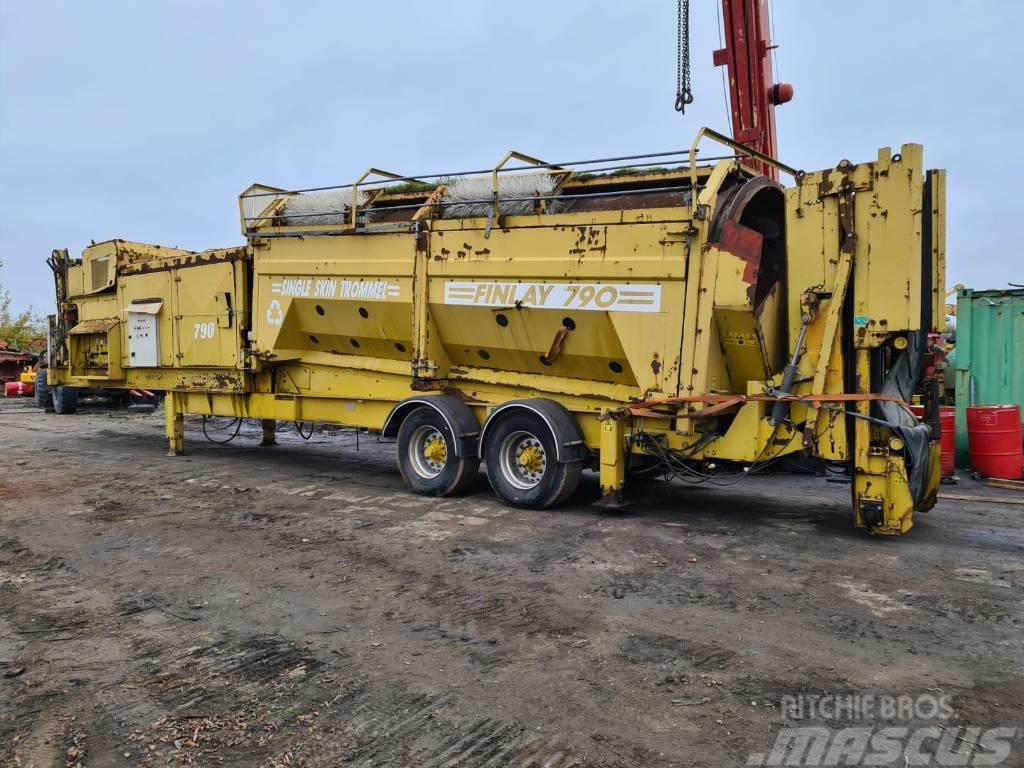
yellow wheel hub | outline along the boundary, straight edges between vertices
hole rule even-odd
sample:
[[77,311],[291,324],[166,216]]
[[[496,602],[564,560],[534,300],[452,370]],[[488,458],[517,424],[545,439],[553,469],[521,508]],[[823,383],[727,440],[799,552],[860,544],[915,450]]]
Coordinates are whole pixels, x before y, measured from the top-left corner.
[[440,438],[434,438],[428,442],[424,447],[423,452],[425,458],[442,465],[445,461],[447,456],[447,450],[445,441]]
[[528,472],[534,473],[542,471],[544,464],[542,450],[536,446],[527,446],[522,452],[518,458],[519,465]]

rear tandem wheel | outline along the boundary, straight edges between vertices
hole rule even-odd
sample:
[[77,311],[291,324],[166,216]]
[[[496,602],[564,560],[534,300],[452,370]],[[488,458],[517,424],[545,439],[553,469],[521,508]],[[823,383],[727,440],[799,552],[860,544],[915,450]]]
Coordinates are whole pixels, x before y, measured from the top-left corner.
[[432,496],[450,496],[466,491],[475,480],[478,472],[480,461],[476,456],[457,456],[454,437],[450,426],[439,412],[431,407],[419,406],[403,420],[397,435],[397,448],[399,468],[407,485],[418,494]]
[[561,504],[568,500],[577,488],[582,474],[583,462],[578,460],[564,463],[558,461],[556,437],[546,421],[535,413],[523,410],[507,414],[486,431],[483,445],[488,479],[495,493],[510,505],[532,509],[542,509]]

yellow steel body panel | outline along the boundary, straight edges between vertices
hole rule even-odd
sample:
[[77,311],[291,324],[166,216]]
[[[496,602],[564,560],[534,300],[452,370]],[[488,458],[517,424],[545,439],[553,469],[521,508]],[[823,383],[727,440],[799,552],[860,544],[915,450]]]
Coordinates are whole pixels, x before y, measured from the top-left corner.
[[947,291],[945,283],[946,267],[946,170],[930,170],[927,177],[931,204],[929,233],[930,237],[929,247],[934,268],[931,279],[933,330],[940,331],[945,330],[944,325]]
[[[83,283],[80,289],[81,294],[96,294],[112,288],[121,269],[132,264],[148,262],[158,259],[185,256],[192,252],[179,249],[121,240],[111,240],[91,245],[84,250],[82,260],[82,269]],[[76,292],[71,292],[70,296],[77,296]]]
[[195,267],[173,270],[174,301],[174,353],[178,364],[183,367],[236,367],[239,362],[239,344],[236,318],[233,313],[233,298],[236,294],[234,265],[229,262],[219,262]]
[[[787,227],[790,237],[788,251],[791,286],[789,294],[789,321],[791,336],[800,328],[800,304],[802,292],[818,285],[826,287],[834,282],[841,238],[839,198],[847,188],[856,199],[853,211],[856,239],[853,280],[855,345],[875,347],[885,342],[890,332],[920,329],[922,302],[934,302],[933,296],[922,294],[922,187],[924,180],[923,147],[908,143],[894,156],[888,148],[879,151],[877,161],[806,174],[798,187],[787,192]],[[944,192],[936,214],[933,283],[944,278],[944,243]]]
[[[124,318],[133,299],[153,299],[163,303],[162,310],[155,315],[159,336],[162,342],[159,347],[159,360],[161,368],[171,368],[180,364],[174,342],[179,331],[179,324],[176,320],[174,306],[177,296],[172,272],[168,270],[159,270],[151,272],[119,278],[118,293],[113,297],[116,302],[118,313]],[[123,347],[126,355],[123,363],[127,368],[132,363],[128,357],[128,347],[126,343]]]
[[[244,265],[245,249],[232,249],[199,254],[132,243],[131,251],[120,250],[115,253],[121,260],[115,284],[105,292],[71,297],[79,328],[90,333],[69,331],[70,366],[51,368],[50,378],[58,384],[154,389],[227,389],[238,391],[246,387],[245,361],[242,350],[248,323],[248,276]],[[136,368],[130,355],[131,329],[128,320],[133,304],[160,305],[154,315],[159,339],[158,367]]]

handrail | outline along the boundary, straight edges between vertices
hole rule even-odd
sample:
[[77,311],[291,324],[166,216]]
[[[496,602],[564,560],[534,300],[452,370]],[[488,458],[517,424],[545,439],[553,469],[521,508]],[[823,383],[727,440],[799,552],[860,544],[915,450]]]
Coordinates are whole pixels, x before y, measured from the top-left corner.
[[561,166],[546,163],[542,160],[533,157],[513,150],[506,153],[499,163],[491,170],[493,199],[493,209],[491,220],[496,222],[500,220],[499,184],[498,175],[510,159],[516,159],[520,161],[537,167],[549,169],[553,173],[561,176],[559,187],[573,172]]
[[[649,153],[555,163],[546,163],[534,164],[538,168],[562,168],[591,165],[600,163],[629,161],[642,159],[663,158],[686,155],[689,150],[674,150],[663,152]],[[462,171],[449,171],[437,173],[425,173],[393,179],[387,179],[373,182],[369,184],[380,184],[389,181],[418,181],[424,179],[476,176],[493,173],[494,168]],[[281,191],[293,194],[316,192],[349,188],[352,185],[333,185],[287,190]],[[513,172],[530,169],[526,166],[516,166],[511,168],[500,168],[501,172]],[[242,194],[247,197],[260,197],[275,194],[270,192],[247,194],[248,190]],[[733,158],[728,156],[704,158],[708,162]],[[638,166],[651,165],[655,163],[642,163]],[[251,185],[254,187],[262,185]]]
[[[242,235],[247,237],[249,233],[249,225],[251,221],[263,220],[273,218],[269,216],[247,216],[245,209],[245,201],[255,198],[264,197],[277,197],[288,193],[285,190],[267,185],[254,183],[241,193],[238,197],[238,205],[242,228]],[[264,213],[270,205],[274,204],[272,201],[269,205],[260,210],[260,213]],[[255,194],[250,194],[255,190],[262,190]],[[284,199],[282,196],[278,199]]]
[[360,176],[352,185],[351,225],[354,231],[357,227],[358,191],[359,186],[368,176],[375,175],[391,180],[403,179],[403,176],[371,167]]
[[[692,187],[696,191],[697,183],[697,158],[698,146],[704,137],[709,138],[732,149],[736,152],[750,157],[780,170],[795,178],[799,175],[800,171],[709,128],[701,127],[689,149],[689,167]],[[696,193],[692,200],[692,206],[695,211],[698,204]]]
[[[551,199],[567,200],[588,199],[607,197],[627,197],[652,193],[671,192],[690,189],[688,187],[670,186],[645,188],[634,190],[619,190],[582,193],[532,195],[528,196],[506,197],[506,202],[518,202],[530,200],[540,200],[545,201]],[[386,209],[390,211],[407,210],[414,210],[418,211],[426,207],[442,207],[469,203],[476,204],[484,204],[492,202],[493,198],[483,198],[450,202],[439,200],[432,202],[430,198],[447,189],[446,185],[441,185],[433,191],[425,202],[390,206]],[[285,220],[291,217],[287,214],[276,214],[269,216],[259,216],[249,217],[249,221],[260,221],[279,218]],[[326,211],[319,213],[305,213],[299,215],[304,218],[335,215],[335,211]]]
[[[546,169],[559,178],[551,192],[524,197],[506,197],[504,201],[538,200],[541,212],[545,211],[553,198],[598,197],[607,194],[622,195],[670,190],[665,188],[639,190],[562,195],[561,191],[579,169],[571,166],[584,167],[618,161],[639,160],[643,162],[593,168],[590,173],[651,166],[650,172],[666,170],[677,173],[688,179],[691,189],[699,190],[700,179],[711,168],[707,164],[716,161],[738,159],[743,156],[751,156],[776,166],[789,173],[797,173],[793,169],[745,147],[710,129],[704,127],[698,134],[690,149],[583,160],[572,163],[546,163],[537,158],[515,151],[507,152],[495,167],[453,175],[457,177],[491,175],[490,198],[468,202],[491,204],[490,224],[500,213],[500,174]],[[254,183],[238,196],[244,235],[249,236],[252,226],[279,217],[286,220],[291,217],[277,210],[282,202],[296,195],[331,190],[352,190],[352,208],[346,228],[357,229],[359,212],[359,190],[374,185],[376,194],[361,207],[366,207],[389,189],[388,185],[405,181],[424,183],[424,179],[438,178],[439,184],[427,196],[427,200],[409,205],[389,206],[389,210],[412,208],[419,212],[413,219],[425,218],[432,211],[447,205],[442,199],[446,186],[443,182],[453,174],[422,174],[415,176],[403,176],[376,168],[369,168],[352,184],[290,190]],[[704,137],[711,138],[736,151],[736,153],[702,158],[700,167],[696,165],[697,146]],[[277,198],[276,204],[268,203],[259,214],[246,210],[246,204],[252,207],[261,196]],[[332,210],[321,213],[301,214],[308,217],[336,215]],[[660,167],[667,159],[675,167],[668,169]],[[507,167],[511,160],[521,161],[516,166]],[[382,178],[367,182],[372,175]]]

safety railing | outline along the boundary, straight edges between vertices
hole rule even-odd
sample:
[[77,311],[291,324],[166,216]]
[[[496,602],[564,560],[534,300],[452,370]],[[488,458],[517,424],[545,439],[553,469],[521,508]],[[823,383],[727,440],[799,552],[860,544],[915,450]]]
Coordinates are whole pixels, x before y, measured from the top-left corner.
[[[429,173],[404,176],[374,168],[368,169],[354,183],[287,190],[260,184],[253,184],[239,196],[239,209],[243,235],[262,236],[266,230],[282,228],[281,234],[301,234],[319,231],[340,232],[375,229],[364,214],[383,196],[395,190],[422,197],[412,202],[389,201],[384,209],[389,212],[412,211],[407,221],[378,226],[388,228],[412,226],[415,221],[433,215],[441,215],[448,206],[472,204],[488,206],[488,224],[500,220],[502,205],[515,202],[535,201],[540,212],[546,211],[549,201],[628,196],[654,193],[680,191],[680,183],[656,185],[659,176],[674,174],[676,179],[686,179],[686,188],[699,189],[701,180],[711,171],[708,165],[696,165],[696,145],[704,136],[722,141],[737,153],[701,158],[702,164],[751,156],[795,174],[794,170],[707,129],[703,129],[690,149],[609,157],[569,162],[549,163],[515,151],[507,152],[493,168],[453,172]],[[550,192],[518,196],[501,194],[501,175],[549,170],[556,180]],[[348,205],[342,218],[338,210],[304,211],[300,214],[288,214],[288,201],[300,196],[326,192],[343,193]],[[482,176],[490,176],[489,195],[473,199],[445,200],[445,190],[450,181]],[[565,187],[575,180],[582,184],[596,178],[605,178],[617,188],[580,192],[566,192]],[[336,220],[325,226],[306,225],[290,232],[289,220],[301,219],[305,222],[318,219]],[[635,189],[621,188],[646,180],[655,185]],[[688,203],[696,199],[691,193]],[[517,159],[519,164],[507,165]]]
[[[709,128],[703,127],[698,132],[688,151],[689,161],[689,175],[691,179],[691,185],[696,189],[698,172],[697,158],[700,143],[704,138],[708,138],[721,144],[735,151],[739,157],[745,157],[753,159],[782,171],[795,178],[801,175],[800,171]],[[697,195],[693,195],[691,199],[691,206],[695,212],[699,204]]]

